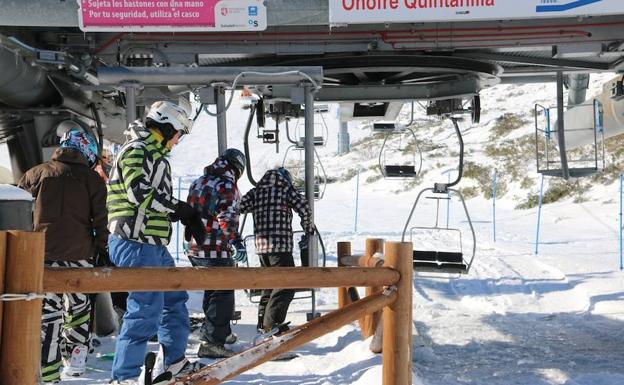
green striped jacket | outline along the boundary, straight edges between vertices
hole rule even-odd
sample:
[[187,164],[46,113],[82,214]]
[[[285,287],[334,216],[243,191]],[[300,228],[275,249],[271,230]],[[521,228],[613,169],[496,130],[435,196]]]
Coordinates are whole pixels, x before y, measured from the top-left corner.
[[174,212],[178,200],[173,197],[170,165],[166,157],[168,150],[161,142],[154,133],[146,129],[140,121],[136,121],[129,126],[130,140],[124,144],[115,160],[108,185],[108,193],[107,200],[109,231],[122,238],[154,245],[168,245],[171,234],[171,223],[168,214]]

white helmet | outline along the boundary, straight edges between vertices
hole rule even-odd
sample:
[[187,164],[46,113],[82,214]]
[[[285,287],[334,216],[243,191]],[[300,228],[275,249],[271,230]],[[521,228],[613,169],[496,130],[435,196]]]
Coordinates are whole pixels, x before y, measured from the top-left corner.
[[160,123],[170,123],[176,131],[182,131],[183,134],[190,134],[193,122],[189,119],[185,110],[176,104],[166,101],[157,101],[151,105],[146,117]]

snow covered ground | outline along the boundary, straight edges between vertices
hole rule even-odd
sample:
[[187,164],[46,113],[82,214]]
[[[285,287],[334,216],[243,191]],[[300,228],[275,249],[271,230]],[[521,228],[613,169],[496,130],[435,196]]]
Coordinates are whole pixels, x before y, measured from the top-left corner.
[[[550,384],[573,385],[624,385],[624,276],[619,270],[618,241],[618,184],[593,186],[585,202],[575,203],[570,199],[545,206],[542,215],[542,231],[539,255],[534,254],[536,209],[518,210],[513,209],[529,190],[535,190],[539,179],[533,167],[527,176],[535,183],[523,190],[512,184],[508,193],[497,202],[495,243],[492,232],[492,202],[481,197],[467,201],[477,236],[477,253],[471,273],[464,277],[433,277],[417,275],[414,281],[414,384],[421,385],[535,385]],[[343,157],[334,157],[337,128],[336,111],[334,105],[327,117],[331,134],[328,146],[319,152],[329,175],[339,177],[353,168],[361,167],[357,232],[354,233],[356,184],[357,178],[344,178],[328,186],[325,198],[316,203],[316,220],[327,248],[327,265],[336,266],[335,247],[337,241],[352,241],[356,252],[363,251],[365,238],[372,237],[399,240],[409,210],[418,191],[448,177],[441,172],[456,167],[457,158],[449,154],[434,158],[425,153],[424,169],[428,170],[421,185],[409,186],[406,182],[371,179],[378,171],[372,170],[381,142]],[[289,362],[271,362],[240,376],[227,384],[298,384],[321,385],[356,384],[360,385],[381,384],[381,357],[368,352],[368,341],[361,341],[356,324],[346,326],[299,349],[300,357]],[[530,112],[535,102],[554,104],[555,85],[498,86],[481,94],[485,112],[480,126],[471,127],[462,122],[467,148],[467,160],[488,163],[483,150],[495,119],[506,112]],[[216,156],[216,127],[214,119],[202,116],[192,133],[171,155],[175,176],[196,175]],[[77,384],[107,383],[114,340],[106,337],[89,364],[91,368],[84,379],[69,379],[67,383]],[[256,309],[243,292],[237,292],[237,307],[244,316],[234,328],[244,344],[250,343],[255,335]],[[275,155],[274,146],[260,144],[257,140],[252,144],[254,173],[257,179],[266,168],[281,164],[283,154]],[[227,116],[229,124],[228,140],[231,146],[242,148],[246,112],[240,110],[237,100]],[[442,123],[445,129],[434,134],[417,131],[417,136],[444,143],[452,150],[456,143],[450,123]],[[316,294],[319,311],[326,312],[336,308],[336,289],[323,289]],[[303,323],[310,308],[310,299],[293,301],[289,318],[294,324]],[[429,207],[417,213],[415,222],[433,225],[434,209]],[[451,208],[450,222],[465,231],[466,224],[459,207]],[[370,129],[351,124],[352,141],[356,142],[370,135]],[[201,293],[193,293],[190,307],[195,314],[201,312]],[[426,239],[433,248],[444,236],[432,233],[427,238],[420,234],[417,239]],[[191,358],[196,354],[198,343],[195,334],[187,351]],[[509,138],[532,132],[532,126],[528,124]],[[467,254],[472,244],[464,231],[463,248]],[[592,90],[597,90],[608,75],[592,82]],[[243,191],[251,187],[246,180],[240,184]],[[182,255],[179,263],[187,264]]]

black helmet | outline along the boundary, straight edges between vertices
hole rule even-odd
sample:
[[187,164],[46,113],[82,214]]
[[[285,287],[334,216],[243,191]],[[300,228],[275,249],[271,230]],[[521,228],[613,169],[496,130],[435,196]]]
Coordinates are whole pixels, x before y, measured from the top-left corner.
[[287,181],[290,184],[292,184],[292,176],[290,172],[285,168],[283,167],[279,167],[277,170],[279,174],[283,176]]
[[245,168],[246,162],[246,158],[244,154],[239,150],[234,148],[230,148],[225,151],[220,157],[227,161],[229,165],[235,169],[237,179],[241,177]]

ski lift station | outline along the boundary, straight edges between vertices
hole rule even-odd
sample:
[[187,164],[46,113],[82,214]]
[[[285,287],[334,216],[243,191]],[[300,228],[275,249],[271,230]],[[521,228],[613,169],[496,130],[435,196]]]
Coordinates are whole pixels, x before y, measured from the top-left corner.
[[[48,160],[59,145],[57,126],[67,120],[81,121],[97,139],[101,150],[123,144],[128,123],[144,118],[147,107],[159,100],[173,101],[187,110],[189,117],[210,122],[216,146],[206,150],[215,157],[196,160],[204,165],[232,146],[241,149],[248,160],[243,180],[253,186],[265,171],[255,166],[263,157],[254,149],[267,148],[277,161],[266,165],[286,168],[310,205],[317,230],[295,268],[261,269],[252,252],[246,265],[221,271],[180,267],[169,271],[133,269],[43,269],[40,238],[29,232],[32,203],[13,198],[0,201],[0,222],[7,231],[0,239],[0,290],[18,300],[0,303],[0,385],[33,385],[37,383],[41,293],[227,289],[243,290],[253,304],[264,287],[297,288],[296,300],[312,307],[302,326],[220,363],[214,363],[178,383],[215,384],[229,380],[285,352],[359,319],[363,337],[372,337],[371,351],[381,353],[382,369],[366,383],[404,385],[414,383],[413,320],[419,320],[412,304],[419,278],[470,282],[479,258],[479,239],[475,224],[483,215],[474,212],[462,186],[468,154],[477,143],[465,139],[468,130],[484,124],[485,111],[491,109],[482,93],[500,85],[553,84],[552,92],[533,105],[531,118],[535,171],[550,180],[565,181],[597,177],[608,165],[607,140],[624,133],[624,0],[216,0],[190,1],[54,0],[0,0],[0,143],[6,146],[13,185],[29,169]],[[327,236],[319,221],[333,214],[319,209],[325,200],[332,199],[332,176],[325,152],[336,151],[341,168],[363,170],[359,163],[346,155],[358,123],[370,130],[376,141],[372,169],[386,185],[411,185],[399,204],[391,199],[378,202],[379,215],[392,212],[392,222],[382,234],[368,233],[363,245],[347,243],[353,228],[340,229],[341,240]],[[419,117],[443,122],[454,169],[423,184],[424,174],[433,178],[426,139],[438,137],[419,128]],[[337,310],[330,312],[318,308],[319,288],[338,288]],[[589,95],[590,75],[611,74],[598,95]],[[241,232],[249,250],[253,248],[253,227],[241,216]],[[28,261],[44,270],[35,273],[20,265]],[[352,205],[354,193],[347,193],[341,206]],[[332,378],[317,383],[350,383]],[[456,385],[436,379],[422,383]],[[449,204],[456,204],[458,211],[449,216]],[[244,134],[231,128],[244,123]],[[178,191],[188,187],[180,177]],[[169,277],[154,280],[155,273]]]

